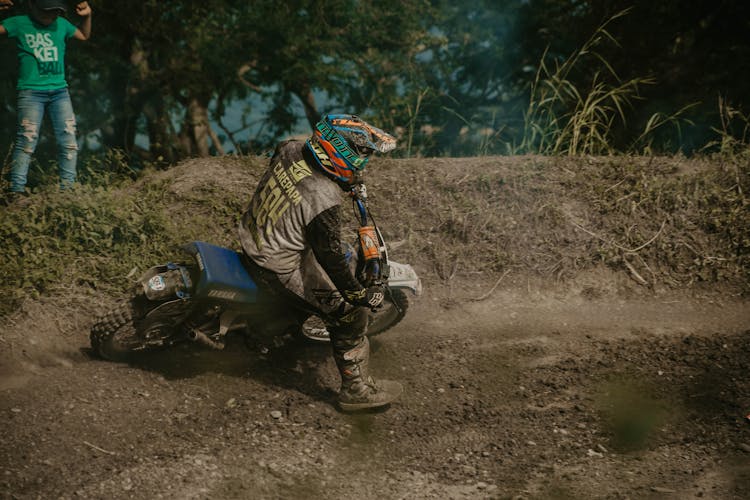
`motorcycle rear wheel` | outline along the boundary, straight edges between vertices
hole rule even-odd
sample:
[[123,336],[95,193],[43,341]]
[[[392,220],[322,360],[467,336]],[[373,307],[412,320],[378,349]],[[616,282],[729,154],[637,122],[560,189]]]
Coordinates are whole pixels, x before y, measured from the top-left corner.
[[112,309],[99,316],[90,330],[90,341],[93,351],[102,358],[112,361],[124,361],[134,352],[145,349],[144,341],[138,336],[135,324],[135,319],[138,315],[133,298],[129,300],[123,300]]
[[151,302],[142,294],[138,293],[130,299],[121,301],[111,310],[99,316],[92,327],[90,333],[91,346],[95,353],[105,359],[112,361],[125,361],[135,353],[169,346],[180,340],[177,317],[183,317],[192,306],[189,301],[176,300],[163,302]]

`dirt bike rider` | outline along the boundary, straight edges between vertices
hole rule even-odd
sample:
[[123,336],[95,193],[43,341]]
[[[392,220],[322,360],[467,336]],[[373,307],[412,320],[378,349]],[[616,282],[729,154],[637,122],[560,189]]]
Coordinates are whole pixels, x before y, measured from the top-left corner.
[[330,335],[334,358],[342,379],[338,400],[341,410],[350,411],[384,406],[396,399],[403,390],[401,383],[383,380],[375,381],[369,374],[369,343],[366,336],[368,309],[382,305],[385,291],[382,286],[363,287],[350,270],[340,238],[342,191],[349,194],[359,182],[369,155],[375,152],[387,152],[396,147],[396,138],[352,115],[329,115],[317,123],[312,137],[306,141],[286,141],[279,144],[240,224],[239,233],[244,252],[251,262],[248,266],[250,273],[260,286],[287,299],[291,305],[303,311],[316,313],[326,322]]

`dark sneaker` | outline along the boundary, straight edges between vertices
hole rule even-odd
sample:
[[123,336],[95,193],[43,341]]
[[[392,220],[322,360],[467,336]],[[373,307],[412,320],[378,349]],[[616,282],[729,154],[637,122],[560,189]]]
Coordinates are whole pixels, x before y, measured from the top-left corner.
[[25,207],[30,204],[31,200],[24,192],[6,192],[2,199],[2,203],[7,207]]
[[395,381],[385,380],[378,380],[376,383],[370,376],[366,382],[353,384],[347,388],[342,388],[339,397],[339,406],[344,411],[354,411],[377,408],[388,405],[397,399],[403,393],[403,387],[401,383]]

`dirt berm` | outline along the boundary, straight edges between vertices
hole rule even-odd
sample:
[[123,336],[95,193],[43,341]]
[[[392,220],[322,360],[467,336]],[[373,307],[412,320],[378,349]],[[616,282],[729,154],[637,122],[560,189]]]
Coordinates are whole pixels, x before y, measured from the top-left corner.
[[[134,272],[108,283],[68,276],[0,320],[0,498],[227,499],[270,498],[475,498],[750,499],[750,386],[750,309],[748,302],[748,242],[747,165],[678,158],[590,158],[486,157],[456,159],[376,160],[369,168],[370,207],[392,248],[391,259],[413,264],[424,281],[424,295],[414,298],[405,321],[373,340],[373,372],[404,382],[403,398],[384,413],[346,415],[334,407],[338,379],[326,346],[298,344],[261,354],[236,341],[219,353],[193,345],[145,356],[130,364],[113,364],[88,356],[88,330],[96,314],[112,306],[136,273],[154,264],[151,242],[194,237],[237,248],[235,225],[266,161],[258,158],[197,159],[117,187],[117,200],[146,210],[142,197],[158,192],[160,203],[149,206],[171,223],[169,235],[142,228],[144,254],[132,255]],[[65,261],[68,270],[124,265],[102,255]],[[46,202],[40,194],[31,203]]]

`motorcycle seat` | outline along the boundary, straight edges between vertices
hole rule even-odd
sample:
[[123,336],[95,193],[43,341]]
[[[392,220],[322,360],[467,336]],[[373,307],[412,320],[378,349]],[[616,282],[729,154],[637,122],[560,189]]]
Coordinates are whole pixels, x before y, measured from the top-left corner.
[[220,300],[241,303],[255,303],[258,299],[258,289],[257,285],[250,276],[242,262],[241,256],[238,252],[222,247],[199,241],[194,241],[185,246],[185,250],[196,258],[201,274],[194,292],[195,298]]

